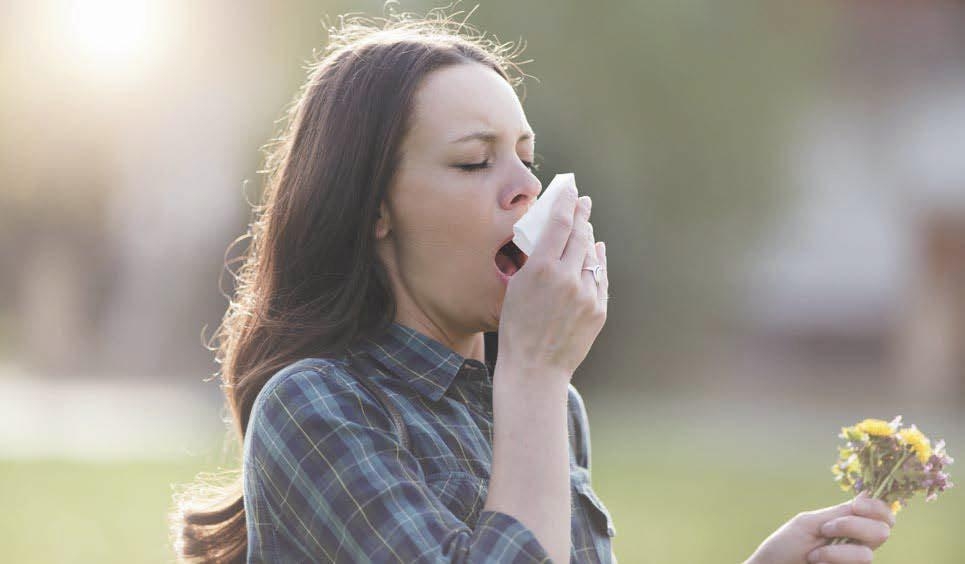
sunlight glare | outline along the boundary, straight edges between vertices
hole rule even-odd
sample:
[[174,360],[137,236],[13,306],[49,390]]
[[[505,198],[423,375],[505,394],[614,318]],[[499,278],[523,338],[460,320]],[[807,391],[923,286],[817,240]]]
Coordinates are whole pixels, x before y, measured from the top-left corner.
[[115,72],[117,66],[129,64],[148,55],[154,43],[155,20],[150,0],[71,0],[66,11],[68,28],[77,46],[94,65],[114,68]]

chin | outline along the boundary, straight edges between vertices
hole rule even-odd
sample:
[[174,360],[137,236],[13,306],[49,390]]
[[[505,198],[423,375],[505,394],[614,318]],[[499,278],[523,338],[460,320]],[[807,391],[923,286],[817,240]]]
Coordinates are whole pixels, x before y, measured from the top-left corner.
[[498,331],[499,327],[499,318],[498,313],[488,317],[486,321],[483,325],[482,332],[494,332]]
[[490,312],[492,313],[486,318],[490,320],[491,326],[486,329],[486,331],[495,331],[498,329],[501,317],[502,308],[504,299],[500,298],[495,308]]

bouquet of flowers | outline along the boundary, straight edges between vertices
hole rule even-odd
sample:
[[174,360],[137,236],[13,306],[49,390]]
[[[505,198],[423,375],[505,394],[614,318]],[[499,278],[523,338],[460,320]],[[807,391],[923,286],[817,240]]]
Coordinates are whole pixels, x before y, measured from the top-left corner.
[[[844,427],[838,436],[846,441],[846,445],[838,447],[840,459],[830,468],[842,490],[857,494],[864,490],[868,492],[871,498],[881,499],[890,504],[893,512],[897,513],[916,492],[924,492],[926,501],[933,501],[940,492],[953,486],[945,470],[954,460],[945,453],[945,440],[939,440],[933,447],[930,440],[914,425],[903,429],[900,414],[890,422],[877,419],[866,419],[850,427]],[[850,541],[845,537],[837,537],[828,544],[840,544]]]

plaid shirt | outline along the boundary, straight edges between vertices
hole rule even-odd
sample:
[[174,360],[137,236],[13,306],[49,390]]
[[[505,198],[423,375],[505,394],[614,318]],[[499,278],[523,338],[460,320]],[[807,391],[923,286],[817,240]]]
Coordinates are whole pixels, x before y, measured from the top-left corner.
[[[487,334],[487,363],[464,357],[418,331],[394,322],[379,339],[365,338],[337,358],[304,358],[282,369],[267,382],[254,402],[243,450],[243,476],[248,545],[247,562],[502,562],[513,563],[552,561],[531,530],[510,514],[482,509],[486,499],[492,456],[492,371],[495,361],[495,333]],[[615,562],[610,540],[616,533],[610,513],[591,487],[589,427],[581,395],[569,384],[569,409],[576,422],[570,453],[572,562]],[[402,415],[411,438],[411,450],[403,449],[386,411],[352,373],[361,369],[386,393]]]

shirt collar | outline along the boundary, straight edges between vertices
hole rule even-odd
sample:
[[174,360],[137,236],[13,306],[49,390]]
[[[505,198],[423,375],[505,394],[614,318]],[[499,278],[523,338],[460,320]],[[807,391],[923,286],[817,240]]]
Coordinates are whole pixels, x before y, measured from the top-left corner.
[[491,384],[491,371],[495,364],[497,333],[487,333],[485,337],[487,355],[485,364],[476,359],[464,357],[447,346],[419,331],[393,321],[381,335],[365,336],[352,349],[352,354],[367,353],[380,363],[394,375],[404,380],[419,393],[437,402],[447,391],[460,372],[475,375]]

